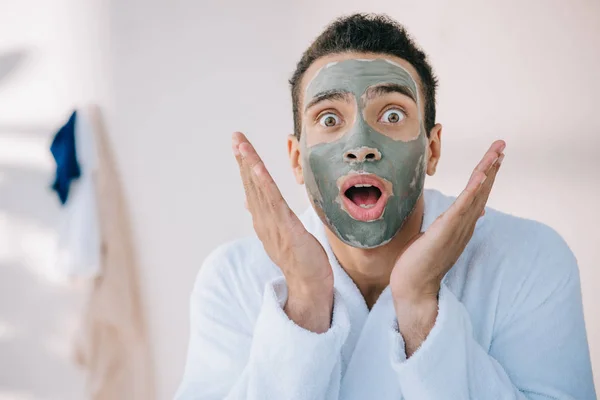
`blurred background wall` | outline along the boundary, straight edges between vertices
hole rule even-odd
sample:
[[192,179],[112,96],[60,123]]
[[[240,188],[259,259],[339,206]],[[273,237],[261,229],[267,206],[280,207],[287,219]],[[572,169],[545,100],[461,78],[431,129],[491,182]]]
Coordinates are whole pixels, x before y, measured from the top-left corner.
[[52,161],[47,151],[51,135],[77,103],[96,102],[102,107],[127,194],[139,256],[141,279],[156,367],[158,399],[171,399],[182,373],[188,337],[188,296],[202,259],[218,244],[252,233],[251,221],[243,206],[243,193],[230,147],[230,135],[235,129],[245,132],[255,144],[292,208],[300,213],[308,204],[302,187],[295,185],[286,156],[286,136],[293,131],[288,80],[303,50],[333,17],[357,11],[385,12],[405,25],[429,55],[439,78],[438,119],[443,125],[443,152],[437,175],[425,183],[449,194],[458,194],[487,146],[497,137],[507,140],[506,158],[489,203],[492,207],[549,224],[563,235],[579,259],[587,329],[598,388],[600,384],[600,283],[598,233],[600,218],[600,160],[595,153],[600,145],[600,100],[600,3],[593,0],[554,1],[434,0],[425,2],[340,0],[291,2],[268,0],[246,1],[87,0],[0,0],[0,53],[15,52],[23,55],[21,65],[0,82],[0,399],[81,399],[82,375],[69,363],[68,340],[83,298],[82,291],[54,282],[47,276],[58,206],[47,188],[52,177]]
[[52,134],[65,120],[76,105],[93,101],[108,105],[108,80],[105,73],[108,62],[108,3],[101,1],[85,0],[0,0],[0,400],[38,399],[75,400],[83,399],[84,375],[72,362],[72,337],[77,328],[79,313],[85,301],[85,291],[59,281],[53,271],[53,265],[59,210],[57,197],[49,191],[54,165],[49,149]]

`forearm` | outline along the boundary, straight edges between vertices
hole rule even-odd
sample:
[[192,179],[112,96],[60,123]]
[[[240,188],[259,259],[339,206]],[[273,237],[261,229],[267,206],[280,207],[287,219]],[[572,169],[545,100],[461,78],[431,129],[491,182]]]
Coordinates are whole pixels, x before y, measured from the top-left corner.
[[408,358],[417,350],[426,339],[434,325],[438,314],[438,304],[437,297],[428,296],[424,297],[416,297],[412,298],[396,296],[394,302],[398,325],[398,329],[404,340],[406,356]]

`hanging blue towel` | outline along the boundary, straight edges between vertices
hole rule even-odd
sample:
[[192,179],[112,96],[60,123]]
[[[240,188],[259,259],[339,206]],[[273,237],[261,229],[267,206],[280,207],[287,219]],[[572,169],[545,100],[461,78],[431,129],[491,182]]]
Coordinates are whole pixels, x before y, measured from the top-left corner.
[[80,177],[81,173],[80,167],[77,160],[75,141],[75,131],[77,112],[74,111],[68,121],[56,134],[51,145],[50,150],[56,162],[56,177],[51,189],[56,191],[60,200],[63,205],[67,202],[71,182]]

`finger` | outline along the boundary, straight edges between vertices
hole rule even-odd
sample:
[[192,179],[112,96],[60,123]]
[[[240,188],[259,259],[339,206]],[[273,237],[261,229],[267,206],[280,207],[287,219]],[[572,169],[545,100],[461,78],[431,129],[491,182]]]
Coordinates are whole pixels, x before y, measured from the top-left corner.
[[475,175],[480,178],[483,174],[483,179],[479,181],[475,180],[469,185],[471,187],[464,191],[465,200],[461,202],[460,196],[455,203],[457,208],[454,212],[460,217],[454,219],[453,232],[455,238],[458,242],[466,244],[470,239],[475,229],[477,220],[485,215],[485,206],[498,169],[499,164],[495,163],[492,168],[486,176],[483,172],[479,172]]
[[[485,206],[495,179],[497,173],[504,157],[502,152],[497,158],[493,153],[497,150],[504,149],[505,145],[503,141],[492,145],[491,148],[492,153],[486,153],[484,157],[483,162],[478,165],[473,172],[466,187],[463,191],[444,215],[445,218],[450,219],[456,237],[460,240],[469,240],[475,227],[476,220],[485,214]],[[494,161],[490,155],[487,154],[493,154]]]
[[243,184],[246,196],[248,194],[247,189],[249,189],[250,183],[250,176],[245,166],[240,152],[239,151],[238,145],[233,144],[232,147],[236,160],[238,164],[240,176]]
[[446,214],[450,217],[462,216],[469,210],[477,194],[479,189],[486,179],[486,176],[483,172],[475,171],[472,175],[467,185],[448,210]]
[[505,142],[501,140],[498,140],[494,142],[486,152],[477,166],[476,165],[475,171],[479,171],[484,172],[488,171],[492,165],[493,165],[500,155],[504,150],[506,146]]
[[243,163],[247,165],[253,183],[260,194],[262,199],[262,207],[268,206],[272,210],[280,217],[288,217],[291,211],[284,199],[274,180],[264,164],[262,160],[250,142],[242,142],[239,147],[240,152],[243,158]]
[[470,229],[474,228],[476,221],[485,214],[485,208],[498,172],[504,156],[505,155],[501,154],[498,161],[493,165],[488,173],[484,182],[479,189],[475,196],[473,201],[468,210],[463,216],[465,221],[465,227]]
[[[494,157],[493,161],[486,164],[480,163],[473,172],[466,187],[458,197],[448,211],[449,215],[458,215],[462,216],[471,211],[473,211],[476,199],[478,199],[483,191],[483,198],[487,200],[487,197],[485,192],[487,186],[487,194],[488,196],[495,178],[499,166],[502,161],[503,155],[499,157]],[[485,172],[479,170],[482,166],[489,168]],[[478,208],[476,208],[475,214],[479,215],[482,211]],[[496,147],[495,144],[491,146],[492,151]],[[482,162],[486,160],[486,155],[482,161]],[[488,155],[487,160],[491,159]]]
[[480,210],[484,209],[487,202],[492,189],[499,170],[501,166],[502,162],[504,158],[504,154],[501,154],[497,161],[491,168],[487,175],[486,179],[475,199],[473,213],[478,214]]
[[481,174],[487,175],[491,168],[497,161],[500,155],[499,151],[503,150],[505,147],[505,142],[500,140],[494,142],[486,152],[482,158],[482,159],[475,168],[472,173],[467,186],[474,183],[473,181],[477,182],[481,182],[481,180],[485,180]]
[[495,182],[496,177],[501,165],[504,158],[504,154],[501,154],[497,161],[494,163],[486,173],[486,178],[484,183],[482,184],[480,189],[476,196],[476,202],[486,201],[493,186]]
[[235,158],[239,165],[241,165],[242,159],[241,154],[239,151],[239,147],[240,143],[247,140],[244,134],[240,132],[234,132],[232,135],[232,148]]
[[258,201],[258,193],[256,192],[255,185],[252,179],[252,176],[247,165],[244,160],[239,148],[240,144],[243,143],[248,142],[247,138],[240,132],[234,132],[232,136],[232,149],[239,167],[240,174],[244,188],[245,196],[245,206],[251,213],[254,208],[254,206]]
[[251,213],[256,231],[260,237],[260,232],[264,226],[264,221],[275,221],[275,227],[285,224],[290,231],[297,230],[296,226],[303,226],[298,218],[288,206],[272,177],[249,140],[240,132],[235,132],[232,137],[232,148],[238,162],[246,194],[245,205],[246,209]]
[[247,142],[249,141],[245,135],[241,132],[239,131],[237,131],[232,134],[232,142],[238,145],[243,142]]
[[239,168],[240,175],[245,188],[247,179],[247,177],[245,173],[242,156],[239,150],[239,143],[240,145],[239,135],[243,135],[239,132],[234,132],[232,136],[232,150]]
[[[461,215],[471,211],[478,215],[482,212],[479,209],[473,210],[475,200],[481,196],[481,192],[485,190],[484,182],[486,182],[490,189],[495,177],[495,172],[492,179],[488,179],[492,170],[497,164],[503,153],[501,152],[506,148],[506,143],[502,140],[497,140],[492,144],[479,163],[475,168],[467,185],[467,191],[457,206]],[[484,192],[483,196],[486,197]],[[487,194],[489,195],[489,190]]]
[[[281,196],[271,176],[266,169],[262,160],[250,142],[246,140],[240,143],[239,148],[243,161],[243,167],[252,186],[256,188],[257,197],[261,199],[262,202],[265,197],[269,203],[273,203],[274,200],[278,200]],[[273,186],[275,186],[275,190],[273,194]],[[272,198],[268,197],[272,194]]]
[[252,169],[256,166],[263,162],[250,142],[243,142],[239,144],[239,149],[242,156],[243,161]]
[[243,166],[241,173],[244,187],[245,197],[245,201],[247,208],[253,215],[253,217],[259,217],[261,210],[260,205],[262,201],[261,195],[246,166]]
[[232,136],[232,148],[240,169],[247,169],[244,163],[246,157],[242,154],[240,146],[244,146],[251,145],[249,141],[243,133],[239,132],[234,132]]

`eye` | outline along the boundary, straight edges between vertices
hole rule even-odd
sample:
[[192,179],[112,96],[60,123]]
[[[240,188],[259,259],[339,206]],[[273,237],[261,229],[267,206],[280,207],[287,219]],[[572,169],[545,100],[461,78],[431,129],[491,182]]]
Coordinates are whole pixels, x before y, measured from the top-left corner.
[[399,109],[394,108],[387,110],[382,116],[379,122],[390,123],[394,124],[402,121],[405,117],[405,116],[404,112]]
[[338,116],[332,113],[326,113],[320,117],[319,122],[322,126],[328,127],[332,127],[337,125],[341,122]]

